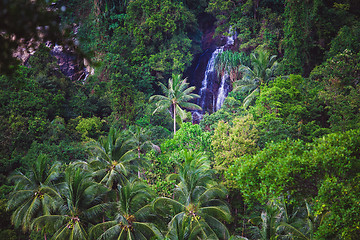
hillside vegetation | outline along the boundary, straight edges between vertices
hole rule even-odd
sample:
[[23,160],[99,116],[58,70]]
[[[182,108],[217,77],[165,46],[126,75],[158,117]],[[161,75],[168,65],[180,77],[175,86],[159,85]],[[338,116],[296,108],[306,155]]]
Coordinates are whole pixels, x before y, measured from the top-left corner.
[[[360,1],[353,0],[83,0],[25,1],[0,2],[0,16],[5,19],[0,26],[1,59],[0,64],[0,209],[2,217],[0,224],[0,239],[135,239],[161,239],[176,240],[207,239],[326,240],[335,239],[358,240],[360,232]],[[211,44],[221,45],[221,36],[228,35],[229,29],[236,32],[235,44],[218,56],[215,66],[219,75],[229,74],[231,90],[221,109],[211,114],[206,113],[199,124],[193,124],[190,110],[201,109],[195,104],[198,91],[186,81],[186,76],[195,58]],[[56,44],[61,44],[74,59],[77,71],[71,79],[62,69],[52,50]],[[27,46],[37,50],[24,62],[18,62],[11,56],[14,49]],[[34,38],[34,32],[43,30],[45,34]]]

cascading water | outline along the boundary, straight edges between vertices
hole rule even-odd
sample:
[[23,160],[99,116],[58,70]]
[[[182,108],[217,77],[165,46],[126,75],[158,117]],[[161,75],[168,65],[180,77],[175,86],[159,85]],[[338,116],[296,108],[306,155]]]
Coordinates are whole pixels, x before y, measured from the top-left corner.
[[[200,97],[199,105],[201,106],[204,111],[206,108],[206,103],[209,92],[213,97],[214,93],[215,92],[212,92],[210,87],[212,84],[211,79],[212,81],[215,75],[216,77],[215,62],[215,61],[218,55],[223,52],[223,47],[220,47],[213,52],[210,59],[209,60],[205,71],[205,75],[204,78],[202,82],[202,86],[199,93]],[[214,111],[214,106],[212,110]]]
[[229,91],[230,87],[227,80],[229,79],[229,75],[226,73],[222,76],[221,83],[220,87],[218,91],[217,99],[215,107],[216,107],[215,109],[216,111],[220,109],[224,102],[227,95]]
[[222,77],[219,86],[218,82],[219,82],[217,74],[215,67],[215,63],[217,56],[223,52],[227,48],[234,44],[235,34],[231,34],[231,29],[229,32],[230,37],[226,37],[225,45],[216,48],[212,53],[207,63],[206,68],[199,93],[200,97],[197,104],[202,107],[203,111],[193,111],[193,118],[197,123],[202,119],[202,115],[206,112],[214,112],[220,109],[224,101],[227,96],[230,89],[229,80],[228,82],[229,76],[226,72]]

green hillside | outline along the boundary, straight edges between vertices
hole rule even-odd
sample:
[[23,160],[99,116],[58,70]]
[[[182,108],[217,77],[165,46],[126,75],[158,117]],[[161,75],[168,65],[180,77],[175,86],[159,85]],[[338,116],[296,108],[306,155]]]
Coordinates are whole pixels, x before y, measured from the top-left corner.
[[[360,233],[360,1],[356,0],[121,0],[17,0],[11,1],[1,0],[0,5],[0,151],[0,239],[52,239],[56,240],[105,239],[155,239],[178,240],[212,239],[291,240],[359,240]],[[202,108],[196,99],[202,98],[198,83],[190,75],[198,68],[207,66],[199,60],[222,46],[213,66],[220,80],[226,75],[229,92],[221,108],[214,112],[204,108],[202,118],[194,119],[192,112]],[[234,38],[234,44],[224,44],[230,35]]]

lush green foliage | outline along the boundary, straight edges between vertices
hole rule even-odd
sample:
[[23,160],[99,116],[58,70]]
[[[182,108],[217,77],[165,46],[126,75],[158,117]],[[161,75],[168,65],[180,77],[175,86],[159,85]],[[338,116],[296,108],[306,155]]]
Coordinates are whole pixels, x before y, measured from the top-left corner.
[[[354,181],[359,178],[359,130],[352,130],[347,132],[330,134],[306,144],[300,140],[296,141],[290,140],[268,145],[264,150],[252,156],[240,157],[229,170],[227,177],[236,182],[245,199],[248,203],[259,201],[264,203],[270,199],[275,199],[286,195],[293,201],[302,201],[302,199],[316,198],[316,206],[317,214],[331,212],[330,217],[326,220],[327,224],[321,226],[318,233],[320,239],[332,238],[340,234],[345,238],[353,239],[359,232],[357,224],[359,220],[356,209],[344,207],[343,203],[354,207],[359,199],[357,187]],[[335,203],[340,201],[341,205]]]
[[266,142],[277,141],[288,138],[310,140],[314,137],[320,136],[328,131],[321,127],[326,125],[321,116],[323,109],[318,96],[317,87],[308,82],[298,75],[290,75],[288,78],[282,77],[277,78],[267,86],[263,86],[261,94],[257,100],[256,106],[251,110],[257,120],[257,126],[260,131],[260,138],[259,142],[262,147]]
[[235,89],[238,89],[249,94],[243,101],[243,106],[248,107],[251,103],[256,97],[256,96],[261,94],[261,88],[267,85],[268,83],[274,76],[275,69],[277,68],[276,55],[270,56],[270,52],[264,49],[261,45],[250,55],[250,60],[252,68],[245,66],[241,66],[240,69],[243,73],[243,77],[239,81],[235,82]]
[[161,197],[156,199],[153,204],[156,211],[158,211],[166,217],[171,218],[168,226],[169,230],[167,237],[171,239],[194,239],[198,238],[207,239],[227,239],[230,235],[221,220],[229,221],[230,217],[229,210],[225,203],[219,199],[225,196],[224,190],[212,180],[212,173],[208,159],[200,153],[189,151],[182,151],[183,163],[177,161],[177,174],[169,175],[168,179],[177,179],[178,184],[174,191],[174,199]]
[[155,154],[153,151],[148,157],[153,160],[151,169],[147,173],[148,181],[153,184],[156,191],[163,196],[171,196],[172,190],[175,184],[175,181],[167,179],[167,175],[175,172],[176,162],[183,162],[183,151],[193,151],[201,153],[210,158],[212,157],[210,133],[202,131],[199,125],[194,125],[190,123],[184,123],[176,133],[172,139],[168,139],[160,145],[161,154]]
[[329,117],[328,122],[333,131],[343,131],[355,128],[358,128],[359,93],[358,95],[359,88],[358,84],[354,82],[359,76],[360,71],[359,58],[359,53],[355,54],[350,51],[346,50],[342,53],[340,53],[329,59],[324,63],[313,70],[310,77],[315,80],[320,81],[324,84],[324,89],[319,93],[320,97],[324,102],[329,113]]
[[90,229],[90,234],[97,236],[100,236],[96,239],[145,239],[150,239],[153,237],[161,237],[162,235],[154,224],[146,222],[146,219],[152,214],[151,207],[147,204],[152,196],[148,188],[148,186],[137,181],[131,181],[133,182],[128,182],[119,188],[119,200],[114,204],[115,208],[115,215],[114,220],[97,224]]
[[25,175],[21,172],[12,176],[12,177],[16,182],[16,186],[9,200],[8,205],[9,208],[13,208],[17,209],[13,212],[11,220],[16,227],[22,226],[24,231],[29,230],[33,219],[45,215],[49,215],[56,207],[56,203],[60,196],[57,192],[52,184],[52,181],[57,178],[59,173],[56,168],[58,167],[55,163],[49,170],[47,167],[47,162],[46,155],[40,155],[31,168],[29,176]]
[[215,166],[226,170],[228,166],[232,164],[235,159],[241,156],[247,154],[251,154],[257,151],[258,130],[255,127],[255,122],[250,114],[240,118],[235,118],[232,122],[232,127],[230,124],[220,121],[217,126],[212,137],[211,145],[212,145],[215,157]]
[[191,110],[201,110],[201,107],[189,101],[200,97],[199,95],[192,93],[195,89],[194,85],[193,87],[188,87],[189,83],[186,82],[186,78],[182,80],[180,75],[174,75],[168,80],[168,84],[167,88],[163,83],[159,83],[161,88],[164,95],[154,95],[148,100],[152,101],[156,101],[156,108],[153,113],[160,111],[169,110],[173,117],[174,135],[176,132],[176,121],[178,115],[181,121],[186,119],[187,115],[183,108]]
[[[0,239],[259,239],[355,239],[359,236],[360,124],[360,38],[360,3],[356,0],[231,0],[152,0],[79,0],[35,1],[0,1],[0,15],[5,17],[0,25],[1,60],[0,71],[12,70],[12,74],[0,75],[0,210],[3,217],[0,222]],[[233,46],[226,45],[217,59],[215,69],[220,76],[229,75],[230,92],[221,109],[210,115],[206,112],[199,125],[191,123],[191,114],[186,109],[197,109],[194,82],[185,81],[186,75],[192,81],[190,71],[205,64],[194,60],[207,56],[215,47],[223,46],[229,34],[235,38]],[[71,25],[71,37],[76,45],[75,62],[78,78],[68,78],[56,53],[47,47],[64,41],[54,41],[53,35],[67,32],[66,27]],[[12,68],[10,49],[33,47],[34,53],[20,66]],[[59,17],[61,31],[53,32],[54,22],[50,22],[54,13]],[[36,26],[48,25],[49,35],[45,35]],[[39,36],[54,42],[44,45]],[[66,45],[62,54],[67,56],[70,45]],[[214,82],[212,92],[216,94],[218,82]],[[52,10],[43,13],[44,6]],[[36,41],[27,42],[32,35]]]

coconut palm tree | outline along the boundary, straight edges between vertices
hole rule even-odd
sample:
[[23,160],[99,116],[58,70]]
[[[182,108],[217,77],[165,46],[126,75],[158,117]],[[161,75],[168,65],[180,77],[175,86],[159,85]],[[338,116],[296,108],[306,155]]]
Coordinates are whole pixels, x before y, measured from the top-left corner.
[[137,126],[133,126],[129,128],[129,131],[130,135],[127,141],[127,142],[131,147],[133,149],[137,152],[137,156],[139,160],[141,158],[141,154],[148,149],[153,145],[150,140],[149,137],[149,132],[145,129],[141,127]]
[[148,204],[153,197],[147,185],[139,181],[127,181],[123,186],[118,185],[120,196],[119,200],[115,203],[112,204],[114,209],[115,215],[113,219],[98,224],[92,227],[90,231],[91,235],[100,240],[101,239],[112,240],[110,239],[144,240],[162,236],[160,232],[154,224],[147,222],[147,217],[151,216],[151,208]]
[[280,227],[283,227],[285,231],[289,233],[294,238],[292,239],[305,240],[315,240],[316,238],[314,235],[314,233],[317,229],[323,222],[326,217],[329,216],[330,212],[326,212],[322,214],[316,215],[314,214],[310,204],[309,205],[307,201],[305,201],[305,212],[304,217],[300,218],[300,217],[295,220],[297,221],[286,221],[280,222]]
[[[315,216],[311,209],[311,207],[305,200],[305,208],[295,207],[289,208],[283,196],[265,206],[264,210],[262,211],[261,216],[251,219],[251,221],[255,226],[252,227],[253,239],[269,240],[276,239],[284,239],[311,240],[315,239],[314,234],[318,226],[320,226],[325,217],[329,215],[329,212]],[[292,208],[292,212],[288,210]]]
[[262,47],[258,47],[250,56],[250,60],[251,62],[252,68],[245,66],[241,66],[240,70],[243,74],[243,78],[235,82],[235,90],[239,89],[250,94],[244,99],[243,104],[246,108],[256,97],[260,92],[261,87],[267,84],[272,77],[277,66],[278,65],[276,61],[276,55],[270,56],[270,52],[269,52]]
[[137,157],[140,161],[142,154],[146,153],[147,150],[152,149],[157,150],[155,151],[160,152],[160,146],[156,145],[150,140],[150,136],[151,132],[150,133],[149,129],[143,128],[139,126],[130,126],[129,131],[128,129],[129,135],[126,142],[130,147],[132,149],[136,151],[137,153]]
[[177,187],[174,192],[177,198],[185,198],[180,201],[186,201],[191,202],[192,200],[194,191],[200,189],[205,190],[212,181],[213,173],[214,173],[210,166],[210,162],[207,157],[207,156],[200,152],[189,151],[187,150],[182,150],[180,153],[180,160],[176,162],[176,168],[178,173],[171,174],[167,177],[170,180],[176,179],[179,183]]
[[14,211],[11,217],[12,223],[17,227],[21,225],[24,231],[29,230],[33,219],[40,216],[51,214],[55,209],[57,205],[56,204],[61,197],[54,187],[53,182],[60,175],[58,170],[59,164],[55,163],[49,168],[48,160],[46,155],[41,154],[30,168],[28,176],[20,172],[12,176],[11,179],[15,181],[16,185],[10,196],[7,208]]
[[252,239],[263,240],[275,240],[278,236],[277,232],[281,218],[280,210],[278,207],[271,204],[267,204],[261,213],[260,217],[256,217],[251,219],[250,222],[256,226],[251,227],[252,231]]
[[124,180],[131,170],[136,171],[141,163],[135,156],[135,152],[129,145],[127,141],[128,136],[125,136],[125,132],[112,127],[107,136],[100,137],[99,141],[92,140],[87,146],[92,157],[86,162],[81,162],[77,164],[82,164],[92,169],[94,178],[103,184],[110,188],[115,187]]
[[[137,160],[144,168],[147,164],[146,163],[146,159],[143,159],[142,156],[145,152],[151,148],[159,152],[160,152],[160,147],[152,143],[150,139],[150,133],[148,130],[138,126],[131,126],[128,131],[129,132],[129,136],[126,142],[136,153],[137,151]],[[140,170],[138,170],[138,178],[140,178]]]
[[153,203],[155,211],[163,215],[171,218],[168,225],[169,229],[167,237],[171,239],[229,239],[229,234],[227,228],[221,221],[229,221],[231,217],[228,206],[220,199],[226,196],[226,191],[220,186],[211,181],[212,173],[210,169],[210,164],[207,158],[203,157],[198,153],[183,151],[184,163],[178,163],[177,174],[170,175],[169,178],[179,180],[179,182],[174,190],[174,199],[163,197],[157,198]]
[[53,215],[46,215],[36,218],[33,223],[33,227],[45,227],[51,229],[55,232],[52,239],[66,240],[71,239],[88,239],[88,235],[86,229],[96,222],[100,220],[100,216],[106,208],[107,204],[102,202],[103,198],[108,191],[108,189],[92,180],[91,174],[73,165],[68,165],[65,171],[65,180],[60,187],[60,192],[63,197],[60,205],[58,209],[58,213]]
[[181,119],[186,119],[186,113],[182,108],[193,110],[201,110],[201,107],[188,101],[201,97],[199,95],[192,93],[195,89],[194,85],[193,87],[188,87],[189,83],[186,82],[186,78],[182,80],[180,75],[173,74],[171,78],[168,81],[168,87],[161,83],[159,83],[160,86],[164,95],[155,95],[150,98],[150,101],[155,101],[156,107],[153,113],[163,110],[167,109],[171,109],[174,121],[174,135],[176,132],[176,116],[179,115]]

